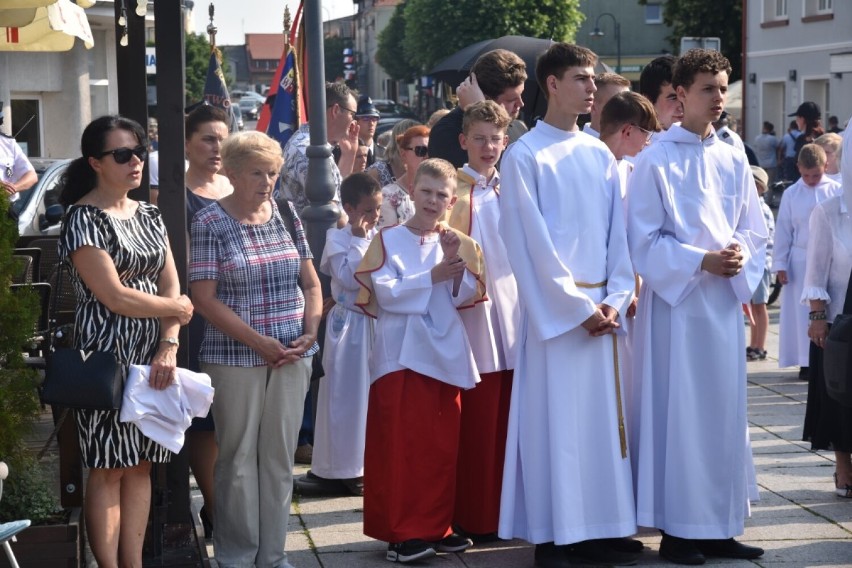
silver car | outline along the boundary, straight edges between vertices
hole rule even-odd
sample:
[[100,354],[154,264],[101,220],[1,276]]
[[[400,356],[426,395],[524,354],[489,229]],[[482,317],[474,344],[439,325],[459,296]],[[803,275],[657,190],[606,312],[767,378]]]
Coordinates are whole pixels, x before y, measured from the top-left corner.
[[71,160],[67,159],[37,158],[29,159],[38,175],[38,182],[30,188],[20,193],[18,199],[10,205],[9,214],[17,220],[19,236],[33,236],[58,235],[61,219],[64,213],[64,208],[59,202],[60,187],[59,182],[61,177]]

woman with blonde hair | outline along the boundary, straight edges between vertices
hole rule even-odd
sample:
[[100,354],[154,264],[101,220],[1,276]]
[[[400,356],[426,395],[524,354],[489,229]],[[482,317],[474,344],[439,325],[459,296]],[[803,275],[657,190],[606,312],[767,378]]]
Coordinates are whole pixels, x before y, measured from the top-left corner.
[[397,142],[397,138],[409,128],[421,124],[417,121],[412,119],[403,119],[396,123],[391,130],[388,144],[384,149],[384,154],[382,159],[378,160],[366,169],[366,173],[378,181],[382,187],[386,186],[394,181],[405,173],[404,167]]
[[[191,258],[189,274],[193,299],[207,322],[199,358],[203,371],[210,375],[216,392],[213,405],[219,451],[215,467],[216,557],[221,566],[287,567],[285,545],[292,489],[293,458],[311,372],[311,359],[318,349],[316,339],[322,304],[320,288],[305,233],[293,207],[281,212],[271,196],[283,161],[280,144],[261,132],[249,131],[233,135],[223,142],[221,152],[224,170],[235,191],[195,214],[191,230]],[[284,216],[292,220],[291,230]]]

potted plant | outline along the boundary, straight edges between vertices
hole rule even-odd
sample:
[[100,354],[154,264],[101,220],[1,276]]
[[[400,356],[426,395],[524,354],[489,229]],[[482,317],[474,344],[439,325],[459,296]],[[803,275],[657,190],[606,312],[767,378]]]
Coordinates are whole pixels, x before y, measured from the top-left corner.
[[[21,347],[28,344],[35,327],[24,322],[37,322],[40,308],[38,296],[25,289],[13,292],[10,286],[16,267],[13,251],[18,228],[8,215],[8,201],[3,191],[0,200],[0,459],[9,465],[10,474],[4,485],[0,509],[0,522],[28,519],[35,525],[18,534],[18,541],[12,547],[21,566],[38,567],[79,566],[80,552],[80,532],[79,511],[63,511],[58,505],[47,476],[33,454],[27,450],[25,441],[41,411],[37,390],[40,379],[39,373],[25,365]],[[0,554],[0,568],[9,565],[5,556]]]

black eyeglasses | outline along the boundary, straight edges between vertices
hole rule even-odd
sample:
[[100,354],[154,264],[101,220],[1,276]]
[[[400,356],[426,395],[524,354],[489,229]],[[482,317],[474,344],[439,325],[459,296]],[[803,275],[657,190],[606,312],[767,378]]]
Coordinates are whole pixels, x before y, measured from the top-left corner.
[[356,110],[353,110],[345,107],[339,104],[338,103],[339,108],[349,113],[354,118],[357,112]]
[[145,161],[148,155],[148,152],[145,146],[140,145],[132,149],[123,147],[101,153],[98,157],[99,159],[111,154],[117,164],[125,164],[129,162],[134,155],[141,161]]
[[415,146],[408,149],[414,152],[417,157],[428,157],[428,147],[421,145],[419,146]]

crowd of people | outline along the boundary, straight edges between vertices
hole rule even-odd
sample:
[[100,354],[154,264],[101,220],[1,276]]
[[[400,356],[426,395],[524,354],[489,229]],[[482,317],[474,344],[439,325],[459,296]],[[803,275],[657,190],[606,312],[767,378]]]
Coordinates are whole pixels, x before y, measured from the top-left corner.
[[[528,131],[517,123],[527,69],[518,55],[499,49],[482,55],[459,90],[460,106],[427,125],[402,120],[384,140],[374,137],[378,114],[370,101],[338,83],[326,85],[326,122],[333,186],[325,197],[341,214],[322,251],[310,250],[299,214],[307,205],[308,125],[301,126],[284,148],[261,132],[228,133],[227,116],[203,105],[186,117],[186,215],[190,229],[189,298],[181,293],[165,227],[157,207],[127,197],[139,185],[148,151],[143,127],[118,115],[98,118],[84,130],[81,152],[63,179],[62,201],[68,208],[59,244],[77,293],[75,347],[113,351],[123,364],[151,364],[151,387],[164,390],[175,378],[178,328],[185,324],[198,349],[190,366],[209,375],[216,392],[210,416],[194,423],[187,438],[190,461],[204,498],[202,517],[221,566],[287,567],[285,541],[292,492],[364,495],[364,534],[388,543],[386,559],[404,564],[498,539],[521,538],[535,545],[534,563],[541,568],[562,568],[578,563],[632,566],[643,552],[638,526],[661,531],[660,555],[672,563],[698,565],[712,557],[757,559],[764,550],[738,541],[757,489],[746,415],[746,361],[766,359],[767,297],[772,272],[783,284],[779,365],[800,367],[810,382],[804,437],[817,449],[836,451],[836,492],[852,498],[852,413],[825,395],[820,357],[829,325],[841,309],[852,265],[848,199],[835,179],[848,138],[823,133],[817,105],[801,104],[791,151],[800,178],[783,196],[776,221],[761,196],[787,166],[787,146],[774,138],[769,122],[755,144],[765,168],[752,166],[722,117],[731,65],[719,52],[700,49],[658,58],[644,69],[637,93],[616,73],[595,74],[596,54],[575,44],[553,43],[536,61],[535,78],[548,103],[546,114]],[[150,463],[168,461],[171,453],[110,411],[76,411],[81,449],[89,469],[86,516],[93,553],[101,566],[138,565],[150,499]],[[320,346],[324,373],[317,396],[310,473],[293,480],[293,470],[313,405],[307,397]],[[752,335],[746,342],[743,307],[751,305]],[[324,299],[313,255],[332,292]]]

